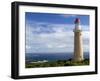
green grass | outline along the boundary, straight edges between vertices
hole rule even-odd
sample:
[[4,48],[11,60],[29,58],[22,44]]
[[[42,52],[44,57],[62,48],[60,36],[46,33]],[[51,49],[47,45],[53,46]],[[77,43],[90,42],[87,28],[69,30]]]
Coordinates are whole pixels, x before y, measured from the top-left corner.
[[85,60],[79,62],[75,62],[70,59],[68,60],[60,60],[51,62],[37,63],[26,63],[25,66],[27,68],[35,68],[39,67],[37,68],[42,67],[53,67],[66,66],[76,66],[89,65],[89,59],[85,59]]

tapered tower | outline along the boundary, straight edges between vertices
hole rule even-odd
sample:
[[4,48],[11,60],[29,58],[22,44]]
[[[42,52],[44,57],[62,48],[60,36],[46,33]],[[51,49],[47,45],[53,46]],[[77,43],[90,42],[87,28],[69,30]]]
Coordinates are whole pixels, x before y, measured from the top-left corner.
[[82,30],[80,26],[80,19],[78,18],[76,18],[74,23],[75,23],[74,36],[74,55],[73,60],[76,61],[82,61],[84,59],[83,56],[83,45],[82,34]]

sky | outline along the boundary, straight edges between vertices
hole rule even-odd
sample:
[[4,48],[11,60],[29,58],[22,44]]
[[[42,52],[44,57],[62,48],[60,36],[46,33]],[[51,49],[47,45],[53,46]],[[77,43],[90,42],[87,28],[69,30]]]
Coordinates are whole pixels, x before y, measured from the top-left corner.
[[83,41],[84,49],[83,47],[84,52],[89,52],[89,16],[87,15],[82,15],[66,14],[60,14],[44,13],[40,13],[26,12],[25,15],[26,34],[26,53],[57,53],[74,52],[74,34],[73,30],[75,26],[74,22],[76,18],[80,18],[80,25],[82,29],[83,37]]

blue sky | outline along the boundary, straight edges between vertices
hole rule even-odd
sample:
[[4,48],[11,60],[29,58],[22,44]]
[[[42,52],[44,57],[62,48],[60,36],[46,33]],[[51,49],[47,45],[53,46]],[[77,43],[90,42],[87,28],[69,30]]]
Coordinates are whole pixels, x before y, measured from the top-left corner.
[[43,13],[34,13],[26,12],[25,16],[26,26],[26,52],[29,53],[47,53],[68,52],[73,52],[74,46],[74,35],[73,31],[75,24],[74,26],[74,22],[76,18],[80,18],[81,22],[81,26],[83,31],[83,37],[84,47],[84,51],[87,52],[89,51],[89,16],[85,15],[81,15],[67,14],[59,14]]
[[[26,13],[26,20],[30,21],[34,21],[41,22],[49,23],[54,24],[52,23],[57,24],[59,23],[64,24],[73,24],[72,20],[73,22],[75,18],[76,17],[80,18],[82,26],[83,25],[89,25],[89,16],[85,16],[84,14],[84,16],[80,15],[70,15],[66,14],[68,15],[64,14],[55,14],[41,13],[33,13],[35,14],[31,13]],[[69,17],[68,18],[68,16],[69,16]],[[71,16],[71,17],[70,18],[70,16]]]

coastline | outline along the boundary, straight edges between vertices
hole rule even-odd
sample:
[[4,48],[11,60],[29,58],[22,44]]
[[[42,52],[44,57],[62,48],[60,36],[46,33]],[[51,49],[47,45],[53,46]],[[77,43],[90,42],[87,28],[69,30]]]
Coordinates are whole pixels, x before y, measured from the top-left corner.
[[39,61],[35,62],[37,61],[28,63],[25,64],[26,69],[27,68],[34,68],[47,67],[54,67],[67,66],[78,66],[89,65],[89,59],[83,59],[85,60],[78,62],[80,61],[76,62],[75,62],[71,59],[67,60],[63,60],[53,61],[50,62],[48,61]]

